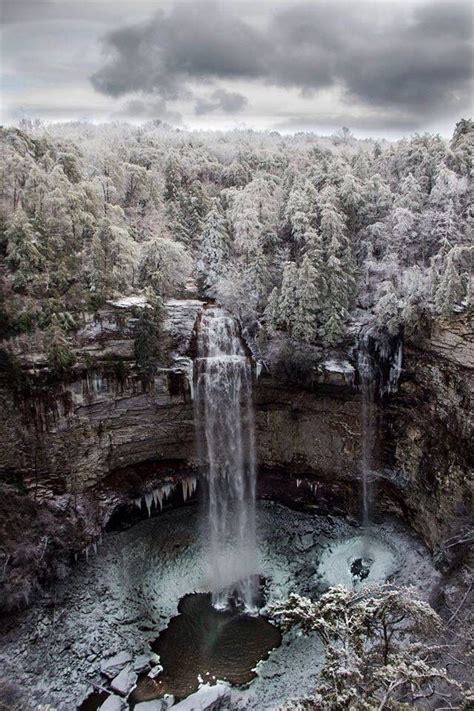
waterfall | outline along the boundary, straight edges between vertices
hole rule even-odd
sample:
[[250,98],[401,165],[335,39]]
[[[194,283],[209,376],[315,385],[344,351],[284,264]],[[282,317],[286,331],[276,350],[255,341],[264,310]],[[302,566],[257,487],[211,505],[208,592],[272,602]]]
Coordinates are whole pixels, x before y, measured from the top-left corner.
[[373,463],[373,456],[375,437],[375,410],[374,405],[376,381],[374,364],[369,347],[370,340],[366,337],[361,337],[358,342],[357,355],[357,361],[361,393],[361,428],[362,432],[361,453],[361,461],[360,465],[362,482],[362,502],[363,526],[366,531],[370,522],[371,490],[371,483]]
[[213,594],[213,603],[218,607],[226,607],[231,599],[250,610],[255,608],[257,578],[255,530],[255,503],[256,467],[252,394],[252,366],[244,351],[235,320],[217,308],[209,308],[204,311],[199,328],[195,363],[196,395],[195,401],[197,430],[203,445],[208,463],[206,513],[208,568],[209,583]]
[[358,336],[356,356],[361,394],[361,422],[362,426],[361,461],[363,524],[366,531],[370,520],[370,512],[372,497],[372,490],[371,483],[373,478],[374,458],[377,424],[377,412],[375,401],[379,401],[397,391],[402,370],[403,350],[403,344],[400,338],[384,336],[379,334],[371,333],[369,329],[364,329]]

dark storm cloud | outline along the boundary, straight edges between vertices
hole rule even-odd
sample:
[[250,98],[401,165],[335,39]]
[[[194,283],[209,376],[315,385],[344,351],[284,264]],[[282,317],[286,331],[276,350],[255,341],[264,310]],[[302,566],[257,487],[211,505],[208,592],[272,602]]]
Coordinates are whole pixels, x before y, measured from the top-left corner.
[[123,21],[124,17],[144,17],[149,16],[156,10],[157,0],[115,0],[111,1],[91,0],[2,0],[0,7],[0,24],[6,25],[39,22],[43,23],[60,20],[68,21],[83,20],[108,24],[119,21]]
[[190,79],[243,78],[257,78],[265,71],[255,50],[263,40],[258,33],[232,13],[224,8],[205,3],[177,4],[167,16],[163,11],[156,14],[152,20],[133,26],[124,27],[109,34],[106,39],[106,46],[112,53],[112,59],[91,78],[96,89],[113,96],[118,96],[131,91],[155,92],[168,99],[176,99],[185,93],[185,82]]
[[199,98],[196,102],[195,107],[195,113],[198,115],[203,115],[219,110],[225,113],[233,114],[243,110],[248,102],[246,97],[237,92],[232,92],[223,89],[214,91],[208,99]]
[[[103,42],[108,55],[105,65],[92,77],[94,88],[113,97],[139,91],[172,100],[189,94],[189,81],[211,84],[215,79],[259,81],[272,85],[298,88],[306,95],[325,87],[340,87],[348,101],[353,100],[372,109],[392,112],[408,124],[449,110],[468,106],[471,84],[472,50],[469,41],[472,36],[472,15],[469,4],[433,2],[418,4],[315,2],[298,4],[280,3],[268,6],[264,20],[253,24],[250,15],[240,12],[238,3],[193,2],[176,4],[168,13],[160,12],[150,20],[109,33]],[[211,110],[212,101],[197,100],[196,111],[201,114]],[[223,102],[219,109],[227,110]]]

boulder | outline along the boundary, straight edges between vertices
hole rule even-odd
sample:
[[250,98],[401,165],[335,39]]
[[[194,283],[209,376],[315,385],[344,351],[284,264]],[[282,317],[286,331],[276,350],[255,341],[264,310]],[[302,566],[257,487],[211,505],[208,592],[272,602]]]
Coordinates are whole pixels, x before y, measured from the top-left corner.
[[127,696],[135,686],[137,681],[138,676],[133,670],[131,665],[127,665],[111,682],[111,686],[112,690],[123,696]]
[[166,700],[162,699],[156,699],[158,700],[153,700],[140,703],[134,706],[134,711],[165,711],[170,707]]
[[225,684],[219,683],[212,686],[207,684],[202,686],[199,690],[171,708],[175,711],[223,711],[227,708],[230,701],[230,688]]
[[122,651],[112,657],[102,661],[100,669],[102,674],[103,674],[109,678],[112,679],[128,664],[132,661],[132,654],[126,651]]
[[312,532],[302,534],[298,535],[295,540],[295,543],[298,549],[302,551],[307,551],[311,549],[315,544]]
[[110,695],[106,700],[99,708],[99,711],[124,711],[126,708],[126,704],[124,700],[118,696],[114,695]]
[[148,670],[153,664],[155,664],[160,660],[155,661],[157,655],[148,653],[144,653],[137,656],[133,661],[133,670],[138,673]]

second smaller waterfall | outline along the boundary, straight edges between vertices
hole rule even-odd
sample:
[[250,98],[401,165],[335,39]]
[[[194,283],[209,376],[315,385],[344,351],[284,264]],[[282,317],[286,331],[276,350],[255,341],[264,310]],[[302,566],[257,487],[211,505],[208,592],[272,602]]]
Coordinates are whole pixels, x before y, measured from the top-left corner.
[[357,360],[362,402],[361,407],[362,440],[361,445],[361,461],[360,465],[362,484],[362,518],[364,529],[367,530],[369,524],[372,493],[371,486],[375,432],[375,410],[374,403],[376,383],[373,360],[368,347],[368,342],[367,338],[360,338],[357,353]]
[[257,591],[255,525],[255,501],[256,467],[252,394],[252,369],[250,360],[245,354],[235,320],[219,308],[207,308],[202,316],[198,338],[198,356],[195,361],[196,377],[196,419],[198,432],[206,450],[205,454],[208,462],[206,526],[208,530],[208,576],[214,603],[217,607],[226,607],[230,599],[249,610],[254,609]]

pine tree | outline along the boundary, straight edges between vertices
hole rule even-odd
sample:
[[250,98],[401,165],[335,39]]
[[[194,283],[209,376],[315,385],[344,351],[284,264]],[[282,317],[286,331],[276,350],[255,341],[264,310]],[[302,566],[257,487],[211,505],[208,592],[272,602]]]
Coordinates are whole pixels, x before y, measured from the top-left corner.
[[173,202],[177,200],[179,196],[183,183],[183,171],[180,163],[176,156],[171,155],[167,163],[165,169],[165,176],[164,199],[168,202]]
[[53,313],[50,324],[46,332],[45,340],[48,362],[53,369],[61,371],[72,366],[76,358],[69,341],[60,322],[59,317]]
[[344,177],[339,190],[341,204],[347,217],[348,228],[353,231],[359,229],[361,225],[361,216],[364,212],[363,207],[363,193],[361,184],[353,174],[348,171]]
[[414,214],[421,212],[426,197],[421,188],[420,182],[410,173],[403,180],[400,186],[399,193],[394,202],[394,206],[406,209],[410,211]]
[[304,242],[304,236],[308,231],[316,226],[318,214],[318,193],[312,182],[307,179],[295,181],[289,195],[285,210],[285,216],[290,226],[292,237],[297,247],[301,247]]
[[13,273],[13,282],[14,288],[20,291],[31,291],[38,285],[41,271],[44,265],[44,259],[41,253],[38,239],[26,214],[21,208],[15,212],[12,222],[5,232],[5,238],[7,243],[6,256],[6,261]]
[[465,290],[461,275],[456,267],[454,255],[455,250],[451,250],[446,259],[446,267],[441,277],[435,292],[435,303],[437,312],[446,317],[452,314],[455,306],[464,296]]
[[142,372],[148,376],[152,376],[156,373],[159,363],[161,339],[161,333],[163,318],[163,305],[160,297],[150,288],[146,288],[147,306],[142,308],[138,319],[136,323],[134,335],[134,351],[136,363]]
[[421,227],[423,239],[421,243],[421,252],[423,260],[426,262],[428,257],[433,255],[436,262],[441,262],[450,250],[462,241],[463,232],[459,217],[456,213],[453,199],[449,199],[437,207],[427,210],[424,214],[423,221]]
[[101,220],[93,236],[90,249],[90,264],[89,268],[90,290],[99,302],[114,295],[126,292],[130,288],[136,261],[136,247],[127,230],[112,223],[110,219],[106,217]]
[[343,337],[345,330],[345,324],[349,315],[348,311],[354,294],[355,285],[354,276],[354,266],[349,241],[347,235],[345,222],[339,211],[334,190],[330,187],[322,191],[323,203],[321,215],[321,238],[325,249],[326,263],[324,274],[326,286],[323,308],[323,323],[321,331],[324,342],[330,345],[335,345]]
[[284,268],[277,313],[278,314],[277,321],[287,330],[291,333],[292,324],[298,303],[298,271],[294,262],[288,262]]
[[271,333],[272,332],[279,329],[280,325],[279,303],[280,297],[280,293],[278,287],[274,287],[270,294],[264,311],[264,315],[263,319],[266,326],[267,331]]
[[474,145],[474,122],[470,119],[462,119],[456,124],[451,144],[452,153],[449,157],[449,165],[460,174],[468,176],[471,175],[473,165]]
[[248,263],[247,271],[252,287],[256,294],[256,300],[258,306],[262,305],[266,296],[270,282],[270,274],[268,266],[268,259],[260,243],[252,252]]
[[379,328],[394,336],[399,333],[401,324],[401,304],[392,282],[387,282],[384,286],[384,294],[378,300],[374,310],[376,318],[376,322]]
[[215,201],[204,222],[200,245],[198,266],[199,280],[205,291],[212,290],[223,271],[225,265],[230,255],[230,238],[228,232],[226,221],[219,208]]
[[297,304],[293,319],[292,331],[294,336],[308,343],[314,343],[317,339],[321,319],[322,305],[324,297],[324,293],[321,288],[323,281],[320,274],[315,268],[308,253],[303,259],[301,266],[298,271],[297,280]]
[[174,230],[176,239],[178,239],[186,245],[198,245],[201,236],[204,220],[209,209],[210,203],[201,182],[196,180],[189,187],[180,189],[175,204],[174,223],[172,226]]

